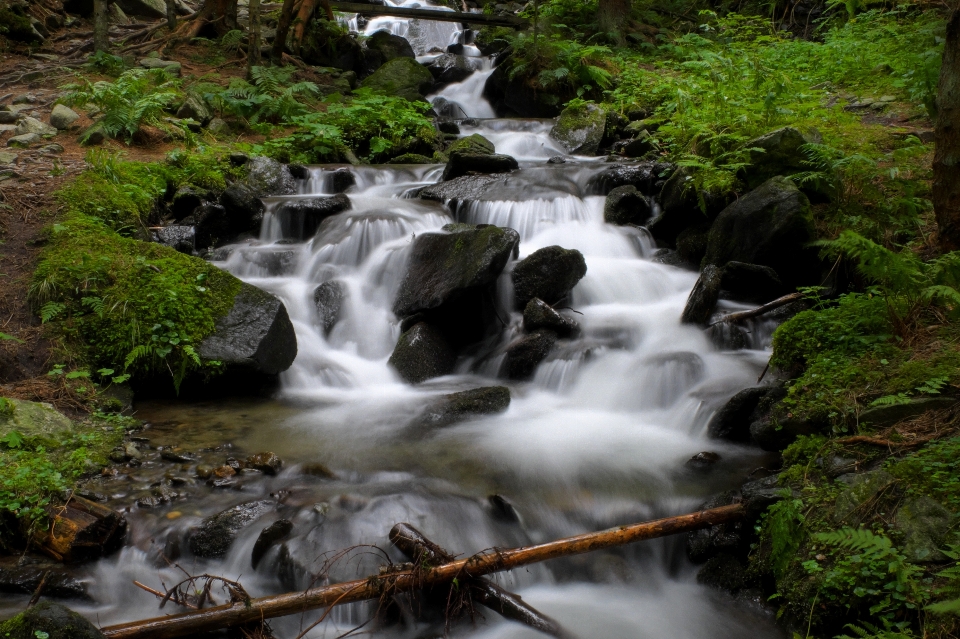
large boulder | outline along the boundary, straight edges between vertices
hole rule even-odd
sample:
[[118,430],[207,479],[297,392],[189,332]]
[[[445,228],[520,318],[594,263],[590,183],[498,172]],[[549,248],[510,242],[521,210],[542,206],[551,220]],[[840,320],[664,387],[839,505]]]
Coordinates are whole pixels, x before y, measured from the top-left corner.
[[516,309],[524,309],[533,298],[538,298],[549,304],[554,304],[563,299],[586,274],[587,268],[583,255],[575,249],[565,249],[559,246],[550,246],[536,251],[517,264],[512,272]]
[[463,224],[452,224],[444,227],[445,233],[428,233],[417,236],[403,281],[400,286],[393,308],[394,313],[401,319],[421,313],[443,332],[448,341],[456,347],[477,341],[489,332],[489,320],[496,320],[495,311],[492,307],[491,289],[519,244],[519,235],[512,229],[489,226],[475,226]]
[[647,196],[657,195],[663,187],[664,180],[670,177],[675,171],[675,166],[669,163],[644,161],[634,164],[616,164],[592,176],[588,181],[586,187],[587,194],[596,195],[607,195],[617,188],[625,186],[633,186],[641,193]]
[[375,53],[379,60],[379,64],[373,69],[377,68],[384,63],[399,57],[415,58],[416,55],[411,45],[405,38],[391,33],[385,30],[378,30],[372,34],[365,40],[364,45],[369,52]]
[[652,206],[649,200],[632,185],[616,187],[608,195],[604,207],[604,221],[611,224],[620,225],[644,225],[652,215]]
[[247,172],[244,183],[251,188],[257,197],[262,197],[282,195],[292,195],[297,193],[296,182],[288,167],[271,158],[259,156],[251,158],[243,165]]
[[387,62],[362,82],[361,86],[383,94],[404,98],[411,101],[421,100],[433,86],[434,80],[431,73],[414,59],[405,57],[399,57]]
[[418,193],[418,198],[455,205],[460,202],[481,199],[491,193],[496,192],[498,188],[505,185],[506,177],[502,174],[481,174],[477,175],[468,175],[424,187]]
[[712,438],[738,442],[746,442],[750,440],[750,423],[761,399],[766,396],[770,389],[766,387],[753,387],[742,390],[733,396],[712,418],[708,425],[708,435]]
[[35,118],[27,116],[23,116],[19,120],[15,130],[16,136],[31,134],[36,134],[43,137],[49,137],[57,135],[58,129]]
[[471,174],[486,174],[505,173],[518,169],[519,165],[516,159],[508,155],[491,153],[472,153],[457,150],[449,154],[450,159],[441,178],[445,181]]
[[723,269],[721,283],[721,288],[734,299],[757,303],[763,303],[771,300],[784,291],[784,287],[777,273],[770,267],[733,261],[726,264]]
[[0,624],[0,636],[9,639],[37,639],[41,636],[45,639],[103,639],[103,634],[89,621],[79,614],[59,604],[48,601],[42,601],[36,605]]
[[279,224],[283,238],[302,240],[313,237],[324,220],[334,215],[351,208],[351,201],[345,194],[340,194],[330,197],[319,197],[287,200],[280,205],[273,214]]
[[745,171],[745,180],[749,188],[756,188],[774,176],[784,176],[807,170],[811,167],[805,162],[807,158],[802,149],[803,145],[810,143],[817,143],[822,140],[816,135],[806,135],[792,127],[784,127],[763,135],[747,143],[746,147],[752,149],[750,153],[750,165]]
[[291,366],[297,354],[297,341],[294,329],[283,303],[276,297],[249,284],[243,282],[230,311],[216,322],[214,333],[203,340],[198,349],[200,356],[205,360],[222,362],[229,367],[253,370],[270,375],[278,374]]
[[[658,242],[670,246],[675,246],[678,236],[684,231],[692,227],[698,227],[712,222],[728,200],[725,195],[708,192],[699,192],[695,185],[693,169],[682,167],[675,171],[663,185],[660,195],[661,213],[647,225],[651,233]],[[706,208],[701,208],[701,197]]]
[[58,104],[53,107],[50,117],[50,125],[59,130],[66,130],[72,128],[80,117],[77,113],[65,105]]
[[768,266],[776,271],[782,281],[789,286],[801,285],[816,279],[816,251],[808,246],[815,237],[809,201],[792,182],[782,177],[774,177],[724,209],[714,222],[709,234],[705,262],[720,267],[734,261]]
[[441,55],[428,65],[427,68],[431,73],[437,82],[441,84],[448,84],[462,81],[474,73],[474,69],[470,65],[466,57],[462,55],[458,55],[450,53],[446,53]]
[[502,374],[507,378],[513,380],[526,380],[532,378],[538,365],[547,357],[557,340],[557,335],[551,330],[539,330],[523,336],[508,345],[502,367]]
[[425,322],[419,322],[401,335],[393,353],[388,362],[406,382],[417,384],[432,378],[452,373],[456,360],[456,354],[442,332],[435,327]]
[[218,247],[227,243],[235,234],[225,207],[217,204],[209,203],[204,203],[193,212],[195,223],[194,244],[197,249],[204,249]]
[[681,316],[681,322],[688,324],[706,325],[714,311],[720,294],[722,270],[713,265],[707,265],[701,273],[688,298]]
[[189,535],[189,549],[195,556],[205,558],[221,558],[226,555],[238,535],[244,528],[275,508],[275,502],[264,500],[259,500],[240,504],[210,517],[205,518]]
[[362,46],[355,37],[348,34],[338,33],[333,33],[327,28],[331,25],[325,21],[311,20],[306,27],[300,53],[300,57],[307,63],[315,66],[328,67],[366,75],[365,52]]
[[265,208],[257,189],[247,184],[238,182],[227,187],[220,197],[220,204],[224,210],[226,218],[226,227],[227,236],[234,236],[241,233],[258,231],[262,222]]
[[568,153],[582,155],[596,155],[606,127],[606,112],[592,103],[564,109],[559,118],[557,123],[551,131],[550,136],[557,141],[566,149]]
[[441,397],[431,404],[416,420],[415,425],[419,427],[428,427],[435,428],[447,426],[473,417],[501,413],[508,409],[511,399],[509,389],[503,386],[494,386],[473,389],[450,394]]
[[511,78],[507,70],[508,64],[500,63],[484,84],[483,96],[494,108],[497,114],[502,117],[517,116],[521,117],[548,118],[556,117],[560,111],[558,105],[573,95],[555,95],[537,88],[529,79],[517,76]]
[[28,438],[56,442],[59,436],[72,430],[73,426],[71,420],[59,412],[51,404],[14,399],[0,398],[0,436],[5,436],[9,433],[15,431]]
[[449,154],[460,152],[474,154],[491,154],[495,153],[495,146],[493,142],[481,135],[476,133],[458,139],[451,143],[445,151]]

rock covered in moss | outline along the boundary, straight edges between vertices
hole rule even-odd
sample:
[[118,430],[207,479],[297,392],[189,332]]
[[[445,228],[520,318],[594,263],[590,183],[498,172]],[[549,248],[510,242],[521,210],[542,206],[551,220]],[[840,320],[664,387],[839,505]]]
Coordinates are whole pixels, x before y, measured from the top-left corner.
[[333,327],[339,319],[345,296],[345,287],[343,283],[338,281],[329,281],[321,284],[314,290],[314,303],[324,334],[329,334]]
[[441,331],[425,322],[419,322],[402,334],[388,362],[406,382],[417,384],[432,378],[452,373],[456,360],[456,354]]
[[532,378],[538,366],[548,355],[557,341],[557,334],[550,330],[537,330],[516,340],[507,347],[502,372],[505,377],[512,380],[527,380]]
[[928,497],[918,496],[907,496],[896,513],[895,527],[904,535],[903,551],[909,561],[916,563],[943,562],[949,559],[942,551],[947,535],[957,521],[957,516],[946,509],[938,502]]
[[213,119],[213,114],[203,98],[195,93],[188,93],[187,97],[178,109],[176,113],[177,117],[183,119],[191,119],[205,126]]
[[579,332],[580,327],[577,322],[562,315],[539,298],[532,298],[523,310],[523,327],[528,333],[543,329],[554,331],[560,337],[569,337]]
[[364,42],[364,62],[368,71],[372,73],[386,62],[400,57],[415,58],[416,54],[408,41],[403,37],[381,29],[370,35]]
[[809,201],[792,182],[782,177],[773,177],[723,210],[711,226],[704,262],[721,267],[734,261],[768,266],[774,270],[785,284],[795,286],[810,282],[817,277],[816,249],[808,246],[815,236]]
[[28,438],[53,439],[71,430],[73,426],[71,420],[62,414],[49,404],[16,399],[0,398],[0,436],[4,436],[11,432],[15,431]]
[[516,159],[509,155],[490,153],[474,153],[456,150],[449,154],[450,159],[445,169],[442,177],[444,181],[474,173],[487,174],[506,173],[518,169],[519,165]]
[[836,524],[845,523],[856,528],[858,521],[850,521],[848,517],[855,516],[857,511],[865,504],[873,500],[879,493],[895,483],[896,479],[891,474],[884,470],[877,470],[862,473],[842,475],[837,480],[848,487],[837,496],[831,517]]
[[582,155],[596,155],[606,127],[606,112],[593,104],[585,104],[577,106],[569,106],[561,112],[557,123],[551,131],[550,136],[557,141],[566,149],[568,153]]
[[275,503],[265,500],[260,500],[240,504],[203,520],[189,535],[189,547],[192,553],[198,557],[207,558],[220,558],[226,555],[238,535],[244,528],[275,508]]
[[494,143],[489,140],[480,134],[476,133],[457,139],[448,146],[447,153],[461,152],[475,154],[492,154],[496,151]]
[[805,144],[822,142],[820,136],[813,134],[805,134],[793,127],[783,127],[763,135],[745,144],[745,148],[754,149],[750,153],[750,166],[745,170],[746,181],[749,188],[756,188],[772,177],[790,175],[811,168],[806,163],[807,157],[802,148]]
[[431,73],[414,59],[405,57],[398,57],[387,62],[371,75],[361,82],[361,86],[386,95],[404,98],[411,101],[421,100],[433,86],[434,80]]
[[233,306],[227,315],[217,320],[214,333],[203,340],[198,349],[200,356],[207,361],[219,361],[230,367],[253,370],[272,375],[286,370],[293,362],[297,353],[297,342],[295,332],[284,305],[277,297],[249,284],[243,283],[235,298]]
[[441,55],[431,62],[427,67],[438,83],[446,84],[458,82],[461,82],[474,73],[474,70],[465,56],[451,53],[446,53]]
[[643,225],[649,220],[652,214],[652,206],[649,200],[639,192],[635,186],[631,185],[616,187],[608,195],[604,207],[604,221],[611,224],[620,225],[632,224],[637,225]]
[[585,275],[587,268],[583,255],[575,249],[565,249],[559,246],[550,246],[535,251],[516,265],[512,274],[514,286],[516,307],[521,310],[535,297],[552,304],[562,300]]
[[431,404],[417,420],[417,425],[424,427],[440,427],[447,426],[471,417],[501,413],[507,410],[511,399],[509,389],[503,386],[494,386],[473,389],[445,395]]
[[434,164],[434,159],[421,154],[411,153],[406,153],[393,158],[386,163],[390,164]]
[[42,601],[33,607],[0,624],[0,636],[11,639],[37,639],[42,636],[48,639],[103,639],[103,634],[89,621],[79,614],[59,604],[47,601]]

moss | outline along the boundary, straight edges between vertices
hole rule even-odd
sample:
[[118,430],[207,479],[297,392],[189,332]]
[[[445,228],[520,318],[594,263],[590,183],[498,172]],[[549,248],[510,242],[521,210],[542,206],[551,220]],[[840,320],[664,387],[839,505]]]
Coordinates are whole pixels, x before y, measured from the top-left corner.
[[495,145],[486,138],[479,134],[471,134],[455,141],[447,148],[445,152],[448,156],[456,151],[459,152],[481,154],[491,154],[495,152]]
[[40,40],[32,26],[29,18],[8,7],[0,6],[0,35],[4,35],[14,40],[26,42],[35,42]]

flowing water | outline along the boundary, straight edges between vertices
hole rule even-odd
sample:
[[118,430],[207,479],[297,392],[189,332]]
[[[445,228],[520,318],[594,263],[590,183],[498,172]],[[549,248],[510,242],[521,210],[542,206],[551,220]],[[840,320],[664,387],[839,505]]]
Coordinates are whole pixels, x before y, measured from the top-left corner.
[[[282,198],[270,198],[260,239],[233,248],[221,267],[283,298],[297,332],[299,353],[274,400],[235,400],[191,404],[149,403],[138,405],[138,416],[150,424],[143,434],[146,459],[126,476],[104,479],[94,486],[115,506],[127,508],[132,533],[124,550],[84,570],[93,601],[78,608],[104,625],[158,615],[156,598],[130,585],[134,579],[159,589],[180,580],[171,560],[186,570],[239,578],[254,597],[370,574],[383,559],[372,552],[356,552],[329,567],[324,563],[338,550],[361,544],[379,544],[395,562],[402,559],[386,542],[387,531],[397,522],[408,521],[455,554],[526,544],[695,509],[711,494],[733,487],[767,459],[757,450],[706,439],[704,431],[711,415],[737,390],[754,384],[767,359],[770,325],[754,325],[747,350],[721,351],[700,329],[680,324],[679,317],[697,274],[652,261],[654,246],[645,231],[604,224],[603,197],[587,194],[586,181],[606,166],[600,159],[568,158],[567,164],[546,164],[546,159],[564,153],[548,136],[550,121],[494,119],[480,91],[491,64],[483,60],[474,76],[439,93],[472,117],[461,133],[481,133],[522,163],[501,191],[452,210],[441,204],[408,197],[416,188],[439,181],[443,166],[353,167],[357,182],[347,193],[353,208],[326,221],[314,237],[301,241],[285,237],[273,212]],[[509,383],[512,401],[508,411],[430,432],[409,426],[433,396],[505,382],[497,377],[504,345],[520,334],[521,317],[513,309],[508,272],[497,283],[499,311],[506,325],[501,339],[459,362],[456,373],[415,387],[402,382],[386,363],[401,331],[391,309],[415,237],[455,220],[512,227],[521,234],[520,257],[552,244],[582,251],[589,269],[568,300],[583,330],[577,339],[561,340],[530,382]],[[581,637],[706,639],[781,636],[759,606],[699,587],[679,539],[665,539],[513,571],[498,580]],[[278,504],[242,531],[224,558],[201,561],[190,554],[189,531],[202,517],[257,498]],[[194,478],[195,464],[162,461],[157,451],[165,447],[192,452],[211,466],[261,450],[272,450],[286,462],[280,476],[241,473],[231,487],[217,490]],[[463,38],[446,24],[383,18],[371,21],[365,29],[386,28],[413,39],[419,55]],[[317,284],[337,280],[346,290],[339,322],[325,335],[312,298]],[[533,637],[538,633],[489,613],[475,625],[454,626],[452,634],[484,638]],[[342,606],[308,637],[337,637],[371,617],[371,604]],[[281,516],[295,522],[292,536],[269,551],[254,570],[250,552],[260,529]],[[329,194],[333,167],[317,166],[294,197]],[[438,627],[408,625],[363,630],[389,637],[437,637]],[[279,637],[294,637],[320,613],[273,621]],[[722,460],[707,472],[690,469],[684,462],[705,449],[719,454]],[[158,504],[135,499],[159,495],[172,501]]]

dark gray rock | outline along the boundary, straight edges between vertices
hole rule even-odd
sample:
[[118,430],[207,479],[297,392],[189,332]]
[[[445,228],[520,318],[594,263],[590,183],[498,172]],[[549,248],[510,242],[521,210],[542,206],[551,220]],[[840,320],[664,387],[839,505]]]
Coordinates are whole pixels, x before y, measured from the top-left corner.
[[356,179],[352,171],[346,168],[341,168],[330,173],[327,179],[331,191],[335,193],[342,193],[356,184]]
[[[687,228],[710,223],[732,198],[733,194],[707,191],[699,192],[694,184],[694,170],[688,167],[680,167],[664,183],[660,194],[661,214],[647,226],[658,241],[673,247],[679,234]],[[701,197],[705,208],[701,209]]]
[[155,241],[170,247],[182,253],[191,254],[194,252],[195,230],[195,226],[177,225],[162,227],[153,232],[155,236]]
[[742,500],[746,507],[749,519],[754,520],[760,517],[768,507],[782,500],[784,492],[784,487],[779,485],[779,475],[771,475],[771,476],[746,483],[741,486],[741,494]]
[[899,508],[896,515],[895,527],[904,535],[903,551],[909,561],[916,563],[942,562],[950,560],[941,550],[944,546],[948,534],[958,518],[938,502],[928,497],[907,496]]
[[551,131],[550,136],[561,144],[568,153],[583,155],[595,155],[603,138],[606,125],[606,112],[593,104],[588,104],[576,107],[568,107],[561,113],[557,123]]
[[404,38],[384,30],[378,30],[369,36],[364,43],[366,48],[379,54],[381,64],[398,57],[415,58],[416,55],[410,43]]
[[434,112],[440,117],[456,119],[462,119],[466,118],[466,114],[462,107],[458,103],[448,100],[442,96],[438,96],[433,99],[432,107]]
[[918,416],[929,410],[941,410],[953,407],[959,400],[955,397],[934,397],[914,399],[905,404],[882,406],[866,409],[860,415],[860,423],[869,424],[876,428],[882,428],[890,426],[898,422]]
[[42,601],[35,606],[0,624],[0,636],[11,639],[38,639],[41,635],[46,639],[103,639],[103,634],[89,621],[79,614],[59,604],[47,601]]
[[109,137],[106,132],[102,123],[98,122],[93,124],[82,132],[79,137],[80,144],[87,146],[95,146],[103,143]]
[[537,367],[549,354],[557,340],[557,336],[553,331],[545,330],[539,330],[519,338],[509,345],[506,350],[506,356],[503,363],[502,374],[507,378],[513,380],[526,380],[532,378]]
[[447,426],[477,416],[502,413],[508,409],[511,399],[509,389],[502,386],[493,386],[468,390],[443,396],[429,406],[419,417],[416,422],[417,426],[435,428]]
[[281,195],[292,195],[297,192],[295,180],[286,166],[270,158],[261,156],[252,158],[244,165],[247,170],[247,175],[244,181],[253,191],[257,197],[261,197]]
[[706,471],[712,468],[721,461],[722,457],[716,453],[708,451],[703,451],[695,455],[685,462],[685,467],[695,471]]
[[268,374],[276,374],[288,369],[297,355],[297,342],[295,332],[285,307],[279,299],[251,285],[243,283],[228,314],[217,321],[214,333],[203,340],[198,350],[202,359],[222,361],[226,366],[248,368]]
[[[765,451],[782,451],[800,436],[816,434],[820,431],[819,425],[813,423],[785,417],[768,414],[764,414],[752,422],[750,426],[751,439]],[[761,402],[767,401],[774,393],[770,393]]]
[[410,383],[419,383],[435,377],[443,376],[452,372],[456,361],[456,354],[440,330],[424,322],[419,322],[401,335],[388,363],[393,366],[404,380]]
[[575,249],[565,249],[559,246],[549,246],[536,251],[518,263],[512,273],[516,308],[523,309],[535,297],[553,305],[566,297],[573,288],[586,274],[587,268],[583,255]]
[[677,251],[682,261],[689,264],[700,265],[705,254],[709,237],[710,222],[703,222],[687,228],[678,234],[675,242]]
[[734,261],[726,264],[722,270],[721,288],[734,299],[757,303],[766,303],[786,291],[778,275],[771,267]]
[[299,164],[288,164],[287,168],[291,175],[296,180],[301,181],[310,179],[311,175],[310,170],[306,166]]
[[750,438],[750,426],[755,412],[761,399],[766,396],[769,391],[769,387],[756,387],[742,390],[733,396],[713,417],[708,425],[708,435],[713,438],[739,442],[747,442]]
[[329,281],[321,284],[314,290],[314,303],[325,335],[329,335],[333,327],[339,319],[340,313],[345,295],[344,285],[340,282],[336,281]]
[[204,249],[221,246],[229,242],[235,234],[226,210],[223,206],[211,203],[204,203],[194,211],[195,229],[194,244],[199,249]]
[[632,184],[615,188],[608,195],[604,207],[604,220],[608,223],[618,225],[632,224],[641,226],[647,222],[652,215],[652,207],[650,201],[638,191]]
[[285,519],[281,519],[266,527],[262,530],[255,543],[251,556],[251,564],[255,570],[268,550],[278,542],[282,540],[292,532],[294,526],[291,521]]
[[176,117],[183,119],[191,119],[199,123],[203,126],[207,125],[213,117],[213,114],[203,98],[197,94],[189,93],[181,106],[177,110]]
[[175,220],[179,221],[193,214],[196,208],[209,199],[208,194],[205,190],[190,185],[186,185],[179,188],[174,195],[170,207],[170,211]]
[[711,229],[705,259],[706,263],[722,267],[733,261],[767,266],[773,269],[785,284],[791,287],[820,280],[816,250],[808,246],[815,237],[809,201],[791,181],[781,177],[774,177],[721,211]]
[[438,83],[445,84],[461,82],[474,73],[474,69],[470,65],[466,57],[462,55],[457,55],[450,53],[445,53],[434,60],[427,67]]
[[279,205],[274,214],[280,225],[283,239],[289,239],[303,240],[313,237],[324,220],[343,211],[351,209],[350,198],[342,193],[331,197],[320,197],[288,200]]
[[818,135],[804,134],[792,127],[784,127],[763,135],[747,143],[744,148],[758,149],[750,152],[750,166],[744,171],[748,188],[755,188],[775,176],[786,176],[802,171],[810,170],[810,166],[805,162],[807,158],[802,149],[803,144],[822,142]]
[[720,553],[706,561],[697,573],[697,582],[705,586],[729,592],[735,592],[744,587],[748,581],[746,567],[735,557],[727,553]]
[[461,152],[473,154],[491,154],[495,153],[495,146],[490,140],[479,134],[473,134],[459,139],[450,144],[447,149],[447,153]]
[[691,324],[706,325],[713,314],[719,297],[721,282],[721,270],[711,264],[705,267],[690,294],[687,301],[681,317],[681,322]]
[[656,195],[658,190],[658,184],[669,177],[675,170],[675,166],[669,163],[657,162],[641,162],[634,164],[616,164],[593,176],[587,181],[586,192],[593,195],[607,195],[616,188],[626,186],[633,186],[642,194],[648,196]]
[[[743,521],[736,521],[688,533],[686,547],[688,557],[695,563],[702,563],[722,553],[741,556],[745,542]],[[733,504],[738,501],[738,495],[733,492],[727,492],[714,497],[701,506],[699,510],[705,510]]]
[[441,178],[445,181],[473,173],[489,174],[498,173],[506,173],[518,169],[519,165],[516,159],[508,155],[489,153],[474,153],[459,151],[455,151],[449,154],[450,159]]
[[461,131],[460,127],[457,122],[444,120],[437,123],[438,128],[442,133],[454,135],[460,135]]
[[892,475],[884,470],[876,470],[862,473],[844,475],[837,479],[848,486],[837,497],[831,517],[836,524],[845,524],[855,528],[860,522],[860,516],[868,514],[860,507],[876,498],[883,491],[894,484],[896,480]]
[[504,183],[505,175],[469,175],[438,183],[421,189],[418,194],[418,198],[445,203],[453,203],[480,199]]
[[554,331],[559,337],[569,337],[579,333],[580,328],[577,322],[563,316],[539,298],[532,298],[523,310],[523,322],[524,330],[531,332],[543,329]]
[[85,584],[71,574],[60,564],[30,556],[22,556],[18,552],[16,556],[6,557],[0,560],[0,592],[9,594],[32,595],[43,581],[43,593],[46,598],[62,598],[89,599]]
[[203,520],[189,535],[189,549],[195,556],[205,558],[221,558],[225,556],[238,535],[244,528],[275,508],[275,503],[267,500],[260,500],[240,504]]
[[220,198],[220,203],[224,208],[229,226],[229,234],[235,235],[246,232],[254,232],[258,231],[263,219],[265,208],[256,189],[247,184],[237,183],[226,188]]
[[244,461],[244,467],[258,470],[264,474],[273,476],[279,474],[282,468],[283,464],[282,460],[274,453],[270,452],[262,452],[248,456]]
[[658,151],[659,147],[657,142],[647,131],[643,131],[635,138],[626,143],[622,148],[623,153],[626,157],[633,158],[639,158],[643,157],[649,153]]

